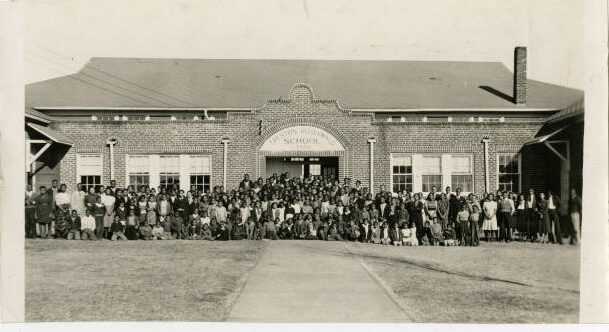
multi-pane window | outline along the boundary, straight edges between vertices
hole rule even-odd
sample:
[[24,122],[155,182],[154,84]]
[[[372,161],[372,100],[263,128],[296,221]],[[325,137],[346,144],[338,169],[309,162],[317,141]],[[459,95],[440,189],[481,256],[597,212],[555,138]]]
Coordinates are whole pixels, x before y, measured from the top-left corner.
[[473,192],[473,186],[472,161],[471,156],[452,156],[452,160],[451,187],[455,190],[458,188],[460,188],[462,192]]
[[423,156],[421,159],[421,165],[416,166],[422,175],[422,192],[430,192],[434,186],[438,189],[442,187],[442,179],[441,156]]
[[160,187],[169,190],[176,186],[179,190],[180,178],[180,155],[162,155],[159,159],[159,169]]
[[190,187],[195,186],[196,190],[204,192],[210,192],[211,166],[211,158],[208,156],[194,155],[190,157]]
[[83,176],[80,176],[80,181],[81,185],[85,187],[86,192],[88,192],[91,187],[95,188],[97,192],[97,190],[101,185],[101,176],[97,175],[93,176],[94,175],[87,175]]
[[319,164],[310,164],[309,167],[309,171],[311,176],[317,176],[321,175],[321,165]]
[[498,154],[498,190],[505,191],[520,192],[520,176],[521,172],[520,159],[518,154]]
[[92,187],[96,189],[101,186],[101,182],[103,167],[103,160],[101,154],[91,153],[87,153],[83,154],[78,154],[76,160],[77,168],[76,166],[77,177],[78,181],[82,183],[85,187],[87,191]]
[[392,187],[393,192],[401,192],[405,190],[412,193],[413,186],[412,165],[412,160],[411,156],[401,156],[392,156]]
[[128,178],[128,184],[134,186],[137,190],[143,186],[150,186],[150,156],[146,155],[129,155],[127,160]]

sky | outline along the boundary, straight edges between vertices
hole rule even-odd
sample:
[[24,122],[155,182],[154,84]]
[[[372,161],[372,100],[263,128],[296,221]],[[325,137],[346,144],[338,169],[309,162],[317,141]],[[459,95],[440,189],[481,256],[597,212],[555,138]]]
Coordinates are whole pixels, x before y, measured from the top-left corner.
[[458,61],[501,61],[511,70],[513,66],[513,50],[515,46],[528,46],[528,77],[539,80],[580,89],[584,88],[583,37],[583,0],[486,0],[482,1],[462,0],[391,1],[387,0],[278,0],[256,1],[230,0],[168,1],[146,0],[107,0],[94,2],[79,0],[26,0],[24,5],[26,84],[76,72],[92,57],[213,58],[349,59],[435,60]]

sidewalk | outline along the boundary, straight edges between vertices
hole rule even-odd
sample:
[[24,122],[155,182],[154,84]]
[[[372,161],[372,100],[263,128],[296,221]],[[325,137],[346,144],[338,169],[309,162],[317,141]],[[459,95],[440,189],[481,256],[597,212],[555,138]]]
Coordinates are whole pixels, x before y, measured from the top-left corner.
[[371,276],[356,257],[351,256],[341,242],[326,242],[316,241],[312,247],[308,241],[272,241],[255,269],[251,273],[247,282],[227,321],[271,322],[407,322],[408,318],[402,309],[394,303],[387,293]]

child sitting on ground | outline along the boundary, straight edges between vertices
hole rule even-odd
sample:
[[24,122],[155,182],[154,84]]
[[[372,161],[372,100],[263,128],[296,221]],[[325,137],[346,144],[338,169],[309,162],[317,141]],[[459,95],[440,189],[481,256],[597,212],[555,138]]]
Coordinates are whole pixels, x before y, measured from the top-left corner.
[[152,229],[152,238],[155,240],[166,240],[165,233],[163,227],[158,223],[156,223],[154,227]]
[[136,218],[134,209],[129,211],[129,216],[127,217],[127,221],[125,231],[125,236],[126,236],[128,240],[135,240],[138,238],[137,227],[137,216]]
[[379,226],[377,221],[373,221],[372,227],[371,230],[371,242],[375,244],[380,244],[381,242],[381,230]]
[[81,239],[84,240],[96,240],[95,229],[96,225],[95,224],[95,219],[90,213],[89,209],[85,209],[85,215],[81,220]]
[[206,223],[202,225],[200,237],[198,237],[202,240],[208,240],[213,241],[214,239],[210,227],[208,223]]
[[126,236],[124,234],[124,227],[125,227],[121,221],[119,215],[115,215],[114,220],[111,225],[110,229],[112,233],[111,239],[112,241],[121,240],[127,240]]
[[402,242],[404,246],[417,246],[419,245],[418,240],[416,236],[416,226],[415,228],[414,224],[412,228],[404,227],[401,229],[402,235]]
[[387,223],[385,222],[382,223],[381,232],[381,244],[386,245],[390,245],[391,243],[391,241],[389,233],[389,227]]
[[145,220],[140,223],[139,230],[140,238],[144,240],[153,240],[154,238],[153,234],[152,233],[152,229],[148,223]]
[[67,239],[70,240],[80,240],[81,220],[79,216],[78,215],[76,210],[72,210],[69,222],[69,230],[67,235]]
[[451,224],[444,229],[443,234],[443,240],[442,244],[445,246],[457,246],[458,242],[456,238],[456,233]]

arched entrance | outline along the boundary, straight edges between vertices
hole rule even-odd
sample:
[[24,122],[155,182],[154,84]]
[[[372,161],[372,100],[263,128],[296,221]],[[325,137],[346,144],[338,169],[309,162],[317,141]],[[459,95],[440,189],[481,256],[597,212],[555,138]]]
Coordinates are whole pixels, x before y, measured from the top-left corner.
[[259,159],[259,175],[268,177],[273,174],[288,173],[290,177],[301,176],[321,175],[338,179],[344,166],[345,147],[334,135],[323,129],[308,125],[297,125],[282,129],[268,137],[261,145],[258,151]]

